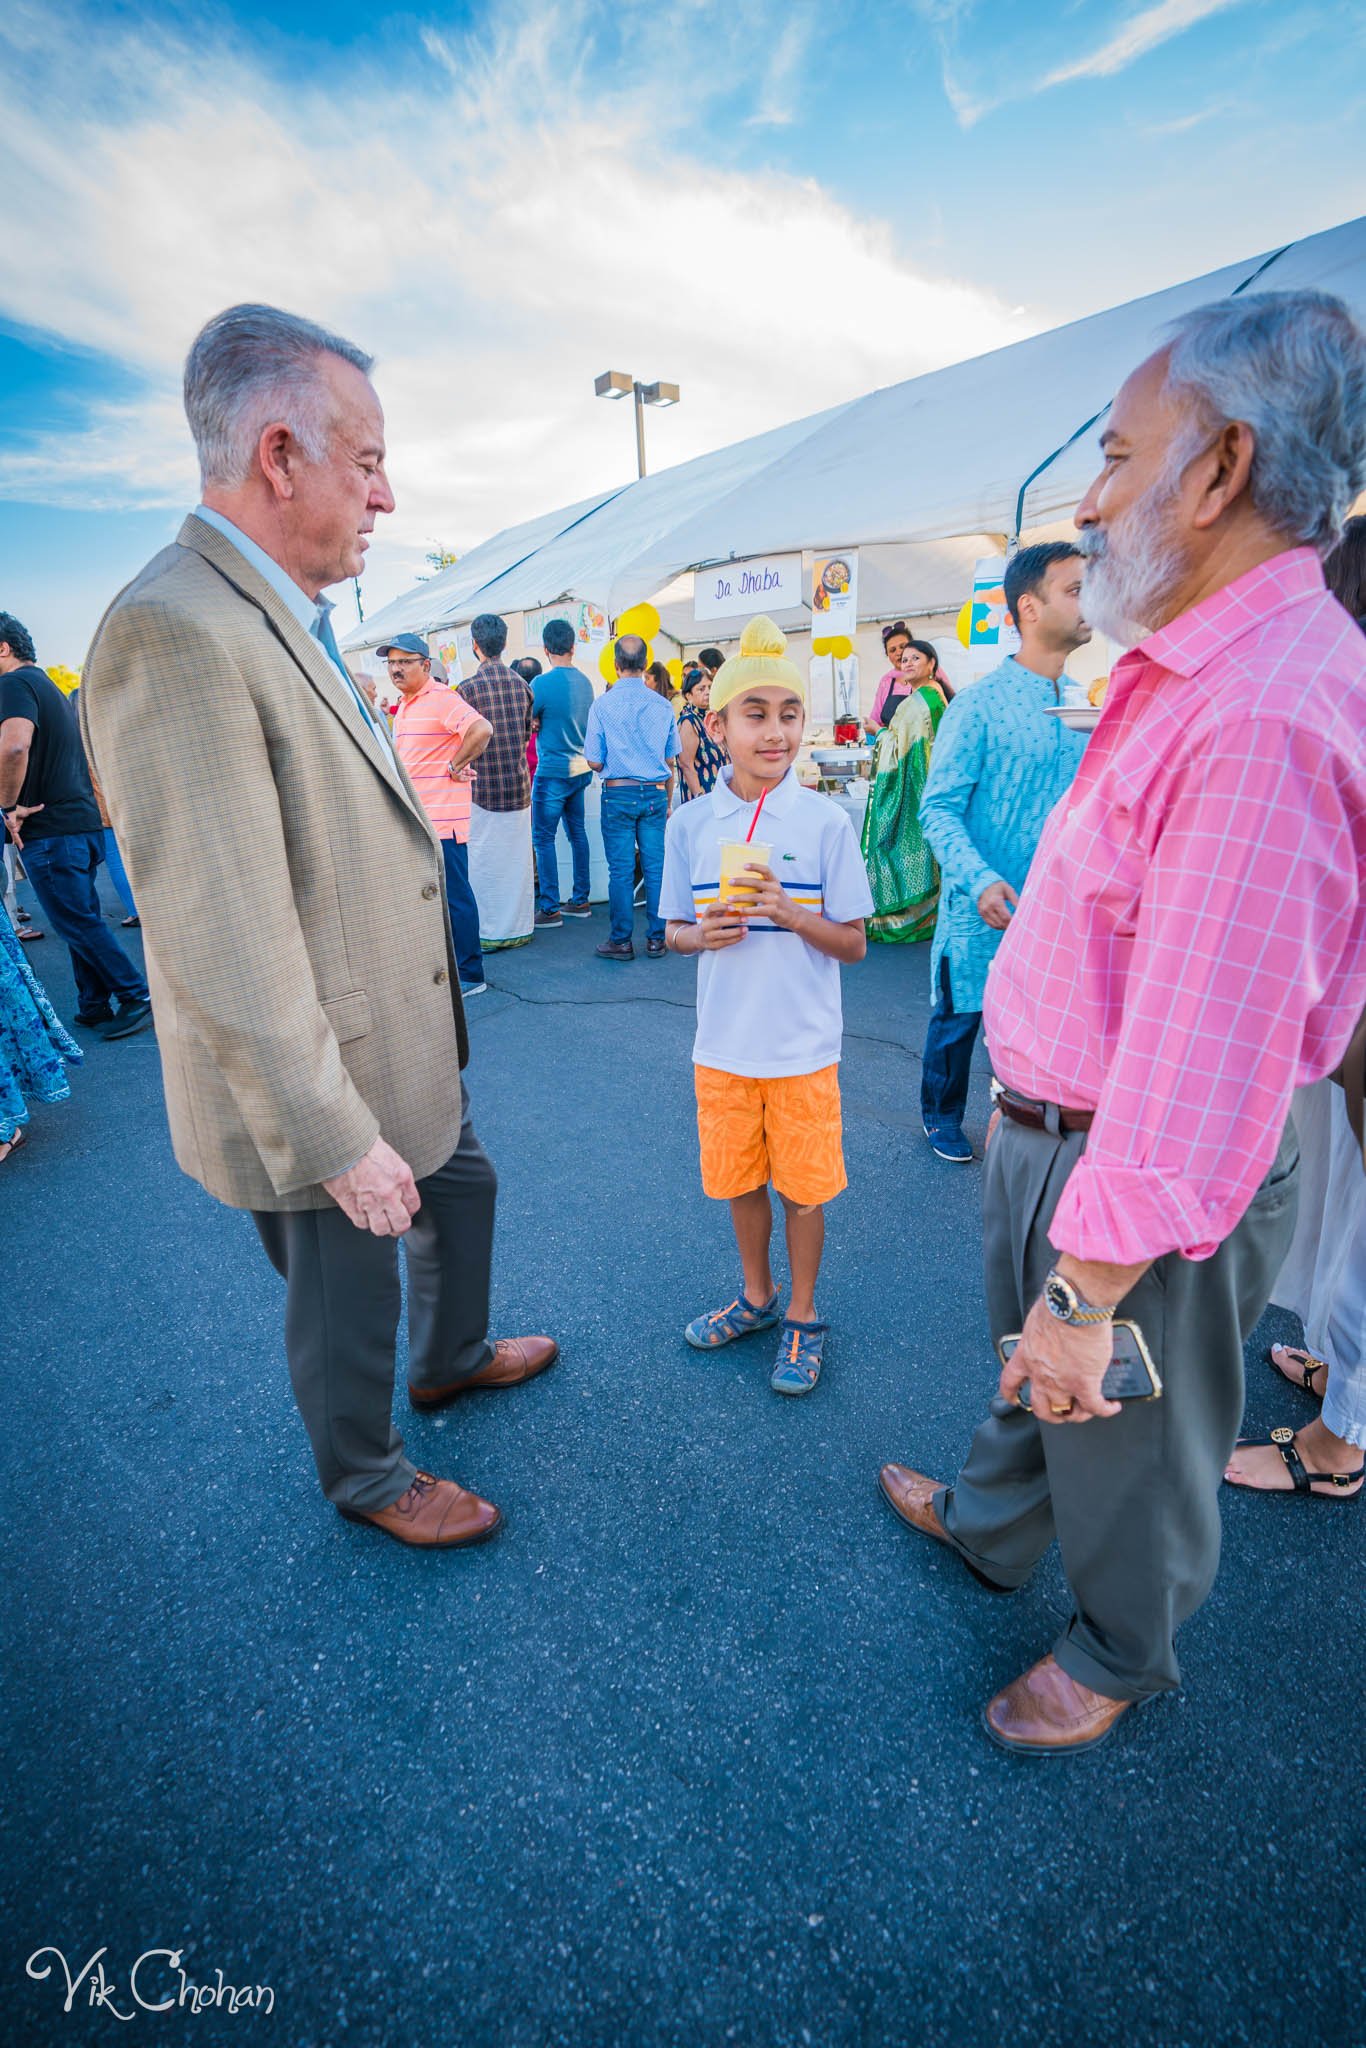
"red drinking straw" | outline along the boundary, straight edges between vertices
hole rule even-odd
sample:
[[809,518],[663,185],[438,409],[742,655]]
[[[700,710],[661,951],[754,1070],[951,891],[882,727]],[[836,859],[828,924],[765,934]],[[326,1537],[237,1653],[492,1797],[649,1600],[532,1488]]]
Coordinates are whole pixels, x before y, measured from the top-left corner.
[[745,843],[749,844],[752,840],[768,791],[768,785],[765,785],[757,804],[754,816],[746,835]]

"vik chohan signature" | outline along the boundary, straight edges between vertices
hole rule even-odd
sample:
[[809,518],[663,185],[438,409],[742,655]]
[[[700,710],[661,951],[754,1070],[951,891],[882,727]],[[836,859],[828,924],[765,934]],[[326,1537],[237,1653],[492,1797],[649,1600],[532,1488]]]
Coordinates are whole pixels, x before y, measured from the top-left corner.
[[96,1950],[74,1974],[63,1952],[52,1946],[37,1949],[27,1960],[27,1976],[40,1982],[54,1977],[54,1991],[66,1988],[61,2011],[71,2013],[76,2004],[103,2009],[121,2021],[132,2021],[139,2012],[162,2013],[177,2009],[198,2013],[212,2009],[235,2014],[246,2010],[273,2012],[275,1993],[269,1985],[236,1986],[225,1982],[221,1968],[214,1972],[214,1982],[192,1980],[182,1967],[183,1949],[151,1948],[139,1955],[130,1969],[126,1987],[108,1975],[104,1960],[108,1953],[107,1944]]

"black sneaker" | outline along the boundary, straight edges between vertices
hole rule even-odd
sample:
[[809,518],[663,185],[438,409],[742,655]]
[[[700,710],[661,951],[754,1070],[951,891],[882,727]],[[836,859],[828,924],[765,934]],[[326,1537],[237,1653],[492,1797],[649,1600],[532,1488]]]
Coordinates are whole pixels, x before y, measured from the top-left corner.
[[559,911],[545,912],[537,910],[534,917],[534,930],[561,928],[563,920]]
[[142,1030],[152,1020],[152,1007],[150,1001],[145,1001],[123,1004],[107,1024],[101,1027],[100,1034],[106,1041],[124,1038]]
[[609,941],[597,946],[595,950],[596,956],[610,960],[626,962],[634,959],[634,947],[631,942],[617,943]]
[[586,901],[573,901],[562,903],[561,908],[561,916],[576,918],[591,918],[592,912],[590,904]]
[[666,952],[666,942],[664,936],[653,936],[648,938],[646,950],[649,958],[663,958]]
[[76,1011],[74,1020],[79,1027],[100,1031],[115,1020],[112,1008],[107,1007],[91,1012]]

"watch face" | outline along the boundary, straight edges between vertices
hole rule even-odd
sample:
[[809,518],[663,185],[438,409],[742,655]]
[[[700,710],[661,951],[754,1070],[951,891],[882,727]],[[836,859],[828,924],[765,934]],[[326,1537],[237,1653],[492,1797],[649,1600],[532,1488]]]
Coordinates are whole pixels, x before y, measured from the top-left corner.
[[1068,1283],[1057,1274],[1050,1274],[1045,1283],[1045,1302],[1052,1314],[1062,1320],[1068,1320],[1076,1310],[1077,1298]]

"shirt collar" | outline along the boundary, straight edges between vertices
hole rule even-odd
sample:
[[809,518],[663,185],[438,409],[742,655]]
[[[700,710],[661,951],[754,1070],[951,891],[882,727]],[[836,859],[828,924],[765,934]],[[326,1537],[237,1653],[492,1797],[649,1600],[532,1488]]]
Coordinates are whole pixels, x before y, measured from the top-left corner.
[[[773,786],[764,800],[763,816],[784,817],[790,812],[801,787],[794,768],[790,767],[779,784]],[[723,817],[751,808],[749,804],[741,800],[734,792],[731,785],[732,769],[728,763],[721,771],[711,793],[712,806],[716,815]]]
[[1131,650],[1116,667],[1140,666],[1147,662],[1190,679],[1246,633],[1263,625],[1268,618],[1310,597],[1322,595],[1325,587],[1320,559],[1312,548],[1302,547],[1283,552],[1263,562],[1193,606]]
[[332,609],[331,601],[325,598],[314,600],[289,576],[287,572],[254,541],[221,513],[200,504],[196,507],[195,516],[221,533],[276,592],[307,632],[315,637],[319,620],[326,617]]

